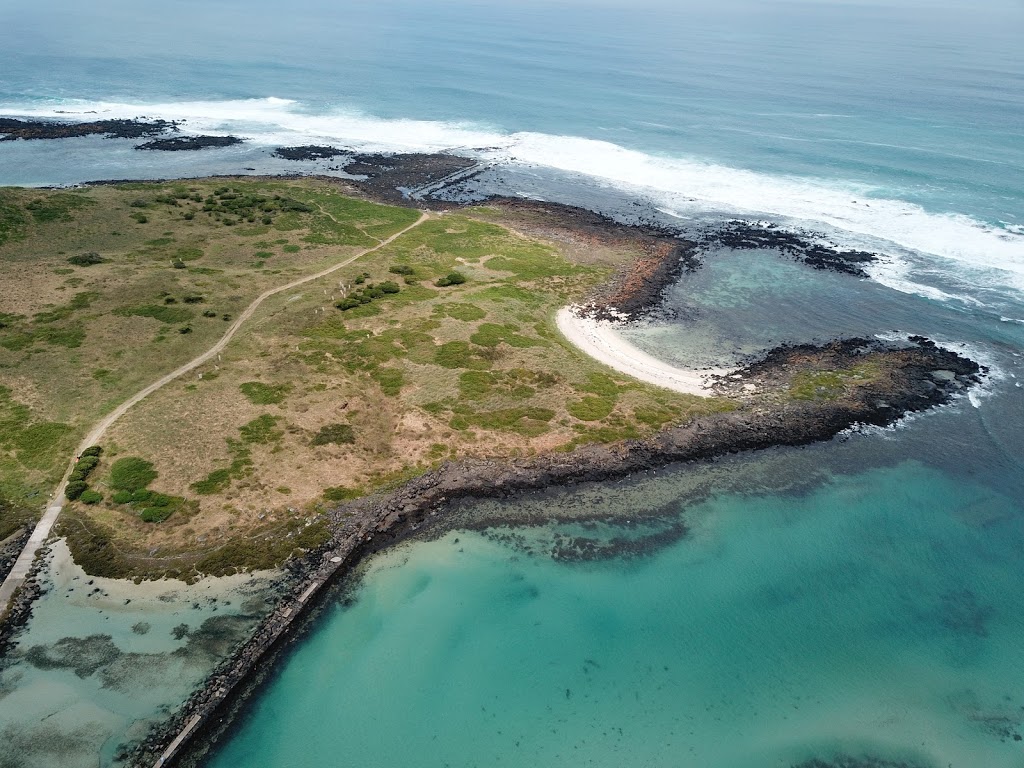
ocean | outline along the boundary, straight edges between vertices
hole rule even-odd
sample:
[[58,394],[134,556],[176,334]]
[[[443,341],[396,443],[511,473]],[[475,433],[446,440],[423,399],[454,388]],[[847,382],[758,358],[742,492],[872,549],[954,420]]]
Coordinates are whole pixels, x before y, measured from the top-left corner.
[[[628,328],[629,339],[656,356],[687,366],[730,365],[775,345],[850,335],[927,335],[989,366],[984,385],[950,405],[884,430],[857,431],[817,447],[769,451],[612,484],[551,492],[502,504],[467,505],[462,526],[374,557],[323,611],[209,759],[210,766],[386,765],[390,766],[561,765],[745,767],[801,765],[1019,768],[1024,765],[1023,567],[1024,525],[1024,6],[1017,0],[955,2],[794,0],[696,2],[393,0],[369,4],[306,0],[287,7],[258,0],[78,3],[45,0],[6,9],[0,31],[0,115],[73,118],[147,117],[180,120],[185,132],[242,136],[245,144],[198,152],[136,152],[133,141],[98,137],[0,143],[0,184],[50,185],[109,179],[332,171],[329,161],[296,163],[271,156],[274,147],[316,143],[370,150],[461,152],[488,164],[469,192],[514,194],[577,204],[693,230],[730,217],[769,221],[883,255],[866,280],[811,270],[772,252],[716,250],[667,294],[674,317]],[[566,521],[515,526],[515,515],[599,508],[611,517],[595,529]],[[567,560],[553,542],[569,534],[605,542],[600,559]],[[687,531],[621,550],[613,543],[634,534],[641,527]],[[505,525],[474,525],[501,512]]]

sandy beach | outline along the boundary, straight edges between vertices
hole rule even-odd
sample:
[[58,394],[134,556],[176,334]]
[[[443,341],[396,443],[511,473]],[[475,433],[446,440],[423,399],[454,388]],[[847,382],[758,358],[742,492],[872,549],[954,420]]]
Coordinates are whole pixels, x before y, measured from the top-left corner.
[[728,374],[728,369],[689,370],[678,368],[657,359],[635,347],[616,332],[614,323],[580,316],[572,305],[559,310],[556,320],[560,332],[572,343],[587,354],[614,369],[642,381],[683,393],[706,397],[711,395],[707,382],[710,377]]

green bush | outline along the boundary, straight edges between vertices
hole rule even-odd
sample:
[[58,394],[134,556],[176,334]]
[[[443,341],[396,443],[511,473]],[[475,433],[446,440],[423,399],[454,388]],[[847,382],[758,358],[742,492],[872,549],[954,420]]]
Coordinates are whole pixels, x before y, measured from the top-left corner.
[[464,284],[468,278],[463,274],[457,271],[454,271],[436,280],[435,285],[439,287],[444,287]]
[[159,523],[164,521],[173,513],[173,509],[166,507],[158,507],[156,508],[147,508],[142,511],[140,516],[143,521],[149,523]]
[[113,494],[112,499],[113,503],[118,504],[128,504],[133,500],[133,496],[132,492],[121,490],[123,491],[117,491]]
[[414,268],[408,265],[394,265],[389,268],[389,272],[395,274],[407,276],[415,274]]
[[70,500],[78,499],[88,488],[87,484],[83,481],[70,481],[65,488],[65,496]]
[[336,303],[335,307],[342,311],[346,311],[361,306],[361,302],[355,298],[348,297]]
[[110,477],[110,486],[115,490],[138,491],[146,488],[159,474],[154,470],[152,463],[137,457],[125,457],[115,461],[111,468]]
[[86,448],[81,454],[82,457],[99,457],[102,453],[102,447],[95,445]]
[[396,294],[400,292],[400,286],[396,283],[392,281],[385,281],[379,285],[379,289],[385,294]]
[[351,426],[347,424],[330,424],[322,427],[313,439],[311,444],[315,446],[319,445],[334,444],[351,444],[355,442],[355,437],[354,432]]
[[91,472],[99,463],[99,458],[94,455],[85,456],[83,454],[76,463],[76,471],[81,471],[87,473]]
[[142,488],[144,489],[138,489],[130,492],[130,502],[135,503],[139,503],[148,502],[153,495],[152,491]]
[[79,500],[88,505],[94,505],[103,501],[103,494],[92,489],[87,489],[81,493]]

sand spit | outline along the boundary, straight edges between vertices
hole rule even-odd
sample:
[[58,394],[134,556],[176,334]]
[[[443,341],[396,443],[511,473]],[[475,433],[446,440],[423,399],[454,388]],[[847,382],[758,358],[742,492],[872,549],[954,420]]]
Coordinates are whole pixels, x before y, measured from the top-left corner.
[[712,377],[727,375],[731,371],[724,369],[688,370],[675,367],[644,352],[627,341],[616,332],[616,324],[612,321],[587,317],[580,314],[576,306],[568,306],[558,312],[556,319],[558,329],[574,346],[595,359],[622,373],[642,381],[682,393],[705,397],[712,396],[708,383]]

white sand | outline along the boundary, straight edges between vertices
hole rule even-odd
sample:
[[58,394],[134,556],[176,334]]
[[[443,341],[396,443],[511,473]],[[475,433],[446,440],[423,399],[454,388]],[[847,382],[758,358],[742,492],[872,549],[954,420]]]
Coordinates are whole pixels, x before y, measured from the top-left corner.
[[572,343],[588,355],[618,371],[645,382],[683,393],[706,397],[711,395],[707,382],[708,377],[729,374],[727,369],[688,370],[675,367],[651,356],[637,348],[619,335],[613,322],[582,317],[576,312],[574,305],[559,310],[556,320],[559,330]]

